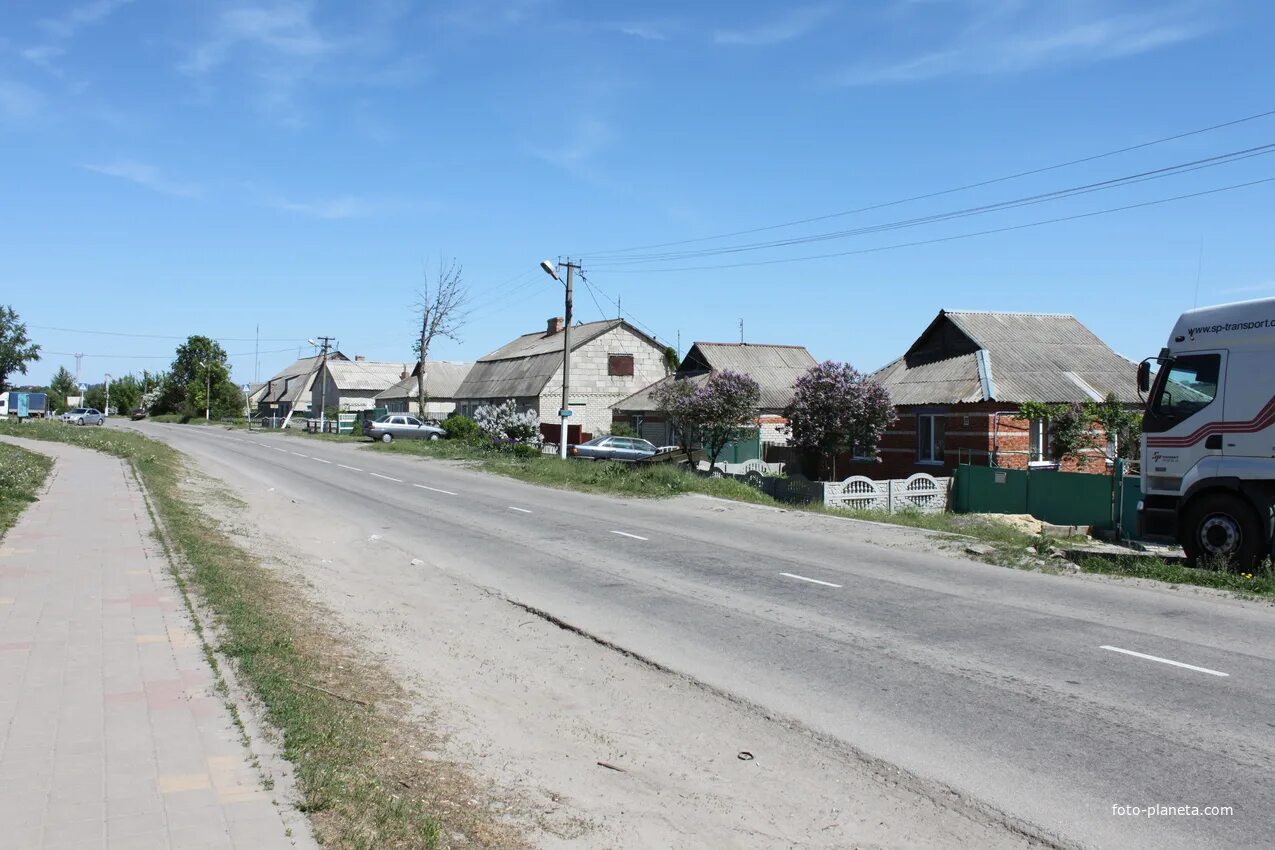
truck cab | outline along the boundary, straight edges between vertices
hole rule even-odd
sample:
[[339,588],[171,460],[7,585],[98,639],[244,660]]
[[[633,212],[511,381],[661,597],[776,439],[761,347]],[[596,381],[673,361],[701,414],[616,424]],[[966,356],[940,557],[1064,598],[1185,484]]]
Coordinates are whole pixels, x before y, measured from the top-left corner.
[[[1233,567],[1246,570],[1270,555],[1275,524],[1272,513],[1275,502],[1275,302],[1274,298],[1196,309],[1181,315],[1159,356],[1142,361],[1138,373],[1139,389],[1146,395],[1141,460],[1143,497],[1140,516],[1144,534],[1177,540],[1193,563],[1227,560]],[[1151,362],[1160,366],[1153,378]]]

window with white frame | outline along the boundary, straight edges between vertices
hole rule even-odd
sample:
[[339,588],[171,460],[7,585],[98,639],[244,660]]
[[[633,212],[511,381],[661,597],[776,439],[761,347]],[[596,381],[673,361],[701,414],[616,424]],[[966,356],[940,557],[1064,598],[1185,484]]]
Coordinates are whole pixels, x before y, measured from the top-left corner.
[[1029,429],[1029,460],[1034,462],[1048,460],[1048,420],[1040,418],[1030,420]]
[[945,413],[923,413],[917,415],[917,463],[938,464],[943,463],[944,459]]
[[877,456],[876,450],[867,450],[859,441],[855,441],[852,447],[851,455],[853,460],[858,461],[866,461],[875,460]]

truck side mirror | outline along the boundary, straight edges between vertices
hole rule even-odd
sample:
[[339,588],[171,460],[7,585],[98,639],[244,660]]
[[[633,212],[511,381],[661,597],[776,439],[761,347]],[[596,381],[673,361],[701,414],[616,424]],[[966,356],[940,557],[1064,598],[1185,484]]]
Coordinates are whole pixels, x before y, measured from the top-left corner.
[[1145,360],[1139,364],[1137,371],[1137,385],[1139,392],[1144,394],[1148,392],[1150,387],[1150,362]]

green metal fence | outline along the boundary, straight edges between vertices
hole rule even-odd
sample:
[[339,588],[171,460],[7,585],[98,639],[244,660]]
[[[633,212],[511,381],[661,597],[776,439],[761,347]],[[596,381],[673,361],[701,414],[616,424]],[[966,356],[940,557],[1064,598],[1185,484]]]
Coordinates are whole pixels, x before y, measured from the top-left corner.
[[727,443],[718,458],[718,462],[739,463],[761,458],[760,429],[748,429],[741,435],[741,439]]
[[1045,522],[1060,525],[1074,525],[1108,529],[1113,528],[1113,477],[1108,475],[1039,470],[1031,471],[962,465],[957,469],[954,504],[956,512],[986,513],[1029,514]]

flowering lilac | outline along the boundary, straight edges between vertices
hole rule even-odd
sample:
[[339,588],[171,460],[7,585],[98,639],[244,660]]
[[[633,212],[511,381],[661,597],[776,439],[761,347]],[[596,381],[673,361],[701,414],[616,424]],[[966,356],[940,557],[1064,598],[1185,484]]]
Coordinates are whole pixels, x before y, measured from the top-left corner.
[[811,368],[796,381],[792,401],[786,412],[791,440],[795,447],[827,457],[851,450],[865,456],[875,454],[881,436],[897,416],[887,390],[880,384],[865,376],[849,364],[826,361]]

